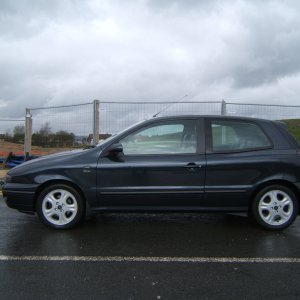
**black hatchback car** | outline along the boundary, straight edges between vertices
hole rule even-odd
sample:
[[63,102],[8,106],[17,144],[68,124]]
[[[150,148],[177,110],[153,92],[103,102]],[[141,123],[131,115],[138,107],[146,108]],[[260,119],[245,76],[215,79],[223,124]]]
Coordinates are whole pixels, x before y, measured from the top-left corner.
[[43,223],[52,227],[60,229],[74,227],[85,216],[85,212],[122,211],[200,211],[249,212],[260,225],[267,229],[282,229],[290,225],[299,213],[300,185],[300,153],[298,144],[281,123],[265,120],[237,117],[203,116],[178,116],[172,117],[155,118],[136,125],[108,139],[91,149],[73,151],[47,156],[27,162],[9,171],[5,179],[3,190],[4,199],[9,207],[28,213],[37,213]]

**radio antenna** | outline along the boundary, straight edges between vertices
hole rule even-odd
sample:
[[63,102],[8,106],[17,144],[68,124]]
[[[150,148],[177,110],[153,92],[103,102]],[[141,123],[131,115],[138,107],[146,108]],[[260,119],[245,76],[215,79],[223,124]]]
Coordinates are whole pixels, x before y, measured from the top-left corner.
[[166,110],[173,105],[179,103],[184,100],[184,98],[188,97],[187,93],[186,95],[185,95],[177,101],[176,102],[172,102],[166,106],[160,111],[157,113],[153,115],[153,118],[157,116],[162,112]]

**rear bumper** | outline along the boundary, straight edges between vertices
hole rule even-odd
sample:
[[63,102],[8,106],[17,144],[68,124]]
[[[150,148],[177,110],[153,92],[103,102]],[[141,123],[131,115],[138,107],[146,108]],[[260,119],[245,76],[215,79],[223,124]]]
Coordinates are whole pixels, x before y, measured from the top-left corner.
[[35,192],[37,188],[37,185],[28,184],[24,184],[6,183],[2,188],[3,196],[4,200],[6,203],[8,207],[16,209],[23,212],[29,213],[33,213],[35,210]]

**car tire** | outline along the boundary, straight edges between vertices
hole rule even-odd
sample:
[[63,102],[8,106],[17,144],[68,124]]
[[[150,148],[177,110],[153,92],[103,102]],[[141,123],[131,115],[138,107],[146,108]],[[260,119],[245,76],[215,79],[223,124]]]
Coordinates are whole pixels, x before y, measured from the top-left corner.
[[37,213],[41,221],[46,225],[56,229],[67,229],[72,228],[78,224],[83,218],[85,208],[83,200],[77,190],[70,186],[63,184],[56,184],[47,187],[42,191],[38,197],[36,207]]
[[294,221],[297,216],[298,212],[298,202],[297,198],[292,190],[285,186],[279,185],[273,185],[264,188],[256,195],[252,203],[251,210],[252,216],[257,223],[261,226],[266,229],[273,230],[281,230],[291,225]]

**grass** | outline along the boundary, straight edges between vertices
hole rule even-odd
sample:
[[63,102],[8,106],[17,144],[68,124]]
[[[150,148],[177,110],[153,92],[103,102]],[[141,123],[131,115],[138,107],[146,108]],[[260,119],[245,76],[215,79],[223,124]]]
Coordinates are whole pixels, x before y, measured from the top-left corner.
[[287,127],[288,131],[290,132],[300,145],[300,119],[290,119],[288,120],[283,120],[281,121],[287,125]]

